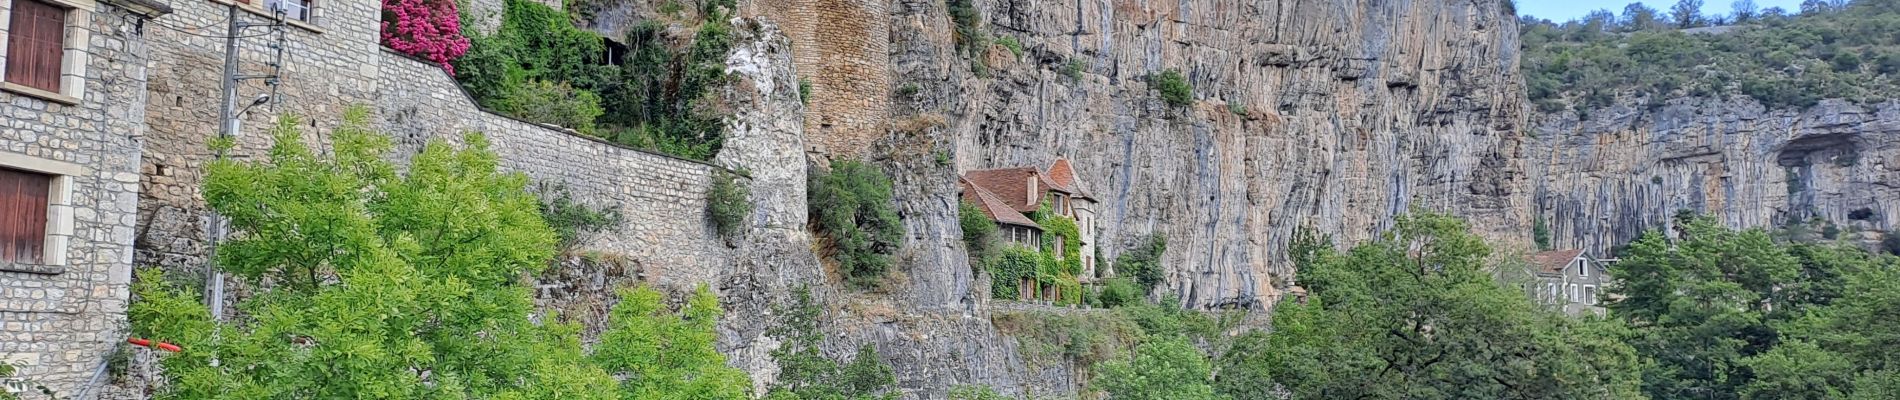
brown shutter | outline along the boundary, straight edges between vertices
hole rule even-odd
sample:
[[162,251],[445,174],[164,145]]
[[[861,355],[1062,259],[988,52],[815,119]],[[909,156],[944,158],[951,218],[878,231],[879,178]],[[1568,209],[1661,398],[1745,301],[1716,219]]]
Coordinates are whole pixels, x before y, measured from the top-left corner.
[[61,7],[37,0],[13,0],[8,46],[7,72],[6,81],[51,92],[59,92],[66,9]]
[[9,262],[37,264],[42,260],[42,249],[47,222],[48,198],[50,176],[30,172],[0,168],[0,262]]

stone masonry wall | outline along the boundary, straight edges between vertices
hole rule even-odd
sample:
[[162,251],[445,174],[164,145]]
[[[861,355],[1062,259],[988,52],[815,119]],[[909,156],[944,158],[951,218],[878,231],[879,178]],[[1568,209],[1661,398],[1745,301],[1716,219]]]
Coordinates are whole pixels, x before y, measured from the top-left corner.
[[90,53],[84,75],[84,93],[77,105],[70,106],[9,92],[0,92],[0,159],[25,157],[83,166],[83,173],[68,176],[70,195],[67,207],[52,207],[53,214],[69,214],[72,224],[52,229],[67,236],[66,264],[58,275],[0,271],[0,362],[23,364],[17,376],[53,390],[60,398],[86,398],[79,388],[102,371],[107,355],[123,341],[122,332],[131,271],[141,145],[145,144],[144,116],[147,43],[139,29],[139,18],[111,5],[101,4],[81,26],[92,33],[84,51]]
[[861,154],[878,138],[884,134],[888,126],[892,80],[889,69],[891,54],[889,2],[865,0],[756,0],[742,3],[740,15],[754,16],[777,25],[792,42],[793,58],[801,79],[810,84],[810,102],[805,122],[810,149],[827,155],[852,156]]

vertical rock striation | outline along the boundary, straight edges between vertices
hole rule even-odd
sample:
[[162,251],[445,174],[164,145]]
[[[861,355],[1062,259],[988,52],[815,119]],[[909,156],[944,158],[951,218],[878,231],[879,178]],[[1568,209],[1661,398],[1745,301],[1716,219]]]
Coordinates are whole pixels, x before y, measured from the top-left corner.
[[[1528,242],[1528,186],[1520,156],[1527,111],[1517,64],[1517,30],[1513,16],[1497,2],[1435,1],[1066,1],[976,0],[992,36],[1013,38],[1023,45],[1020,57],[999,44],[975,55],[975,65],[956,52],[947,17],[936,2],[898,2],[892,27],[893,121],[943,114],[959,170],[1046,164],[1057,157],[1073,160],[1081,187],[1102,201],[1100,247],[1107,260],[1153,233],[1167,236],[1168,291],[1192,307],[1272,301],[1292,277],[1283,249],[1296,230],[1308,226],[1343,241],[1364,240],[1388,224],[1394,215],[1416,208],[1464,215],[1489,236],[1516,243]],[[1192,105],[1165,104],[1150,87],[1149,75],[1178,69],[1195,88]]]
[[1560,247],[1579,247],[1605,254],[1650,229],[1666,229],[1679,209],[1708,214],[1733,227],[1781,227],[1791,221],[1823,220],[1850,236],[1899,228],[1900,205],[1900,161],[1900,100],[1863,105],[1832,99],[1804,110],[1769,109],[1743,96],[1729,99],[1683,98],[1654,107],[1620,105],[1588,113],[1587,119],[1570,112],[1539,116],[1535,131],[1537,138],[1526,161],[1532,176],[1542,177],[1536,183],[1537,212],[1549,220],[1554,244]]

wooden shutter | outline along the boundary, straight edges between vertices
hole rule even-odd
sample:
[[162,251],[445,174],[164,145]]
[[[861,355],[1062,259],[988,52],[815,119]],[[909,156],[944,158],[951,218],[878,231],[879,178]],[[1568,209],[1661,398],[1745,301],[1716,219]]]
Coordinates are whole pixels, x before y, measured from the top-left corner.
[[51,92],[59,92],[62,62],[66,9],[52,4],[37,0],[13,0],[8,45],[6,81]]
[[42,260],[45,229],[47,225],[49,185],[52,177],[44,174],[0,168],[0,262],[38,264]]

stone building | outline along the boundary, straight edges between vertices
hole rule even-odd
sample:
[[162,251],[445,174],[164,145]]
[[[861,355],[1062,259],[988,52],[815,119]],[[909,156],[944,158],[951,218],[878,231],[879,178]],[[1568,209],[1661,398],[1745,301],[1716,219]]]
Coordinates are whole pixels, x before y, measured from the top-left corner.
[[141,148],[144,141],[145,85],[149,30],[156,28],[146,20],[168,12],[168,6],[147,0],[0,0],[0,117],[0,361],[20,367],[14,377],[5,379],[4,390],[23,391],[42,386],[67,398],[83,398],[82,386],[101,377],[110,350],[120,342],[131,275]]
[[[1034,167],[1022,167],[968,171],[959,179],[963,200],[974,205],[998,225],[1000,240],[1033,249],[1039,249],[1045,229],[1025,215],[1047,206],[1057,215],[1073,219],[1078,230],[1083,274],[1077,278],[1087,281],[1097,276],[1112,275],[1112,271],[1098,271],[1095,256],[1096,201],[1077,185],[1073,168],[1066,159],[1058,159],[1045,170]],[[1063,254],[1063,241],[1059,239],[1054,241],[1056,254]]]
[[1557,308],[1569,315],[1582,315],[1586,313],[1603,315],[1605,311],[1601,304],[1605,284],[1610,281],[1606,264],[1601,260],[1590,257],[1582,249],[1570,249],[1539,252],[1530,256],[1531,272],[1535,279],[1530,290],[1540,302]]

